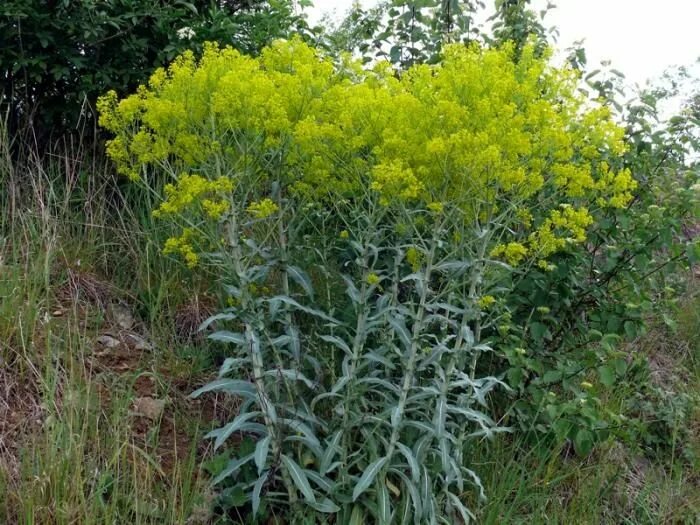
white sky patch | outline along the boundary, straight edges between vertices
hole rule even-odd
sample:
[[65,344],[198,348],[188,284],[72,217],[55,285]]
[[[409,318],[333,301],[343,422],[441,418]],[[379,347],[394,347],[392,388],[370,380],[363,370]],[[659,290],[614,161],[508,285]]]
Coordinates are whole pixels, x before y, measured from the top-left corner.
[[[559,30],[557,47],[561,49],[569,47],[578,40],[584,40],[589,62],[589,67],[593,68],[603,60],[610,60],[613,66],[626,74],[628,84],[643,84],[647,79],[659,76],[668,67],[682,65],[693,65],[700,57],[700,40],[698,36],[700,16],[700,0],[560,0],[552,2],[557,5],[545,19],[545,26],[557,26]],[[341,18],[356,0],[315,0],[316,7],[310,11],[310,21],[317,23],[325,12],[336,18]],[[547,0],[535,0],[534,7],[539,9],[546,5]],[[375,5],[378,0],[360,0],[364,7]]]

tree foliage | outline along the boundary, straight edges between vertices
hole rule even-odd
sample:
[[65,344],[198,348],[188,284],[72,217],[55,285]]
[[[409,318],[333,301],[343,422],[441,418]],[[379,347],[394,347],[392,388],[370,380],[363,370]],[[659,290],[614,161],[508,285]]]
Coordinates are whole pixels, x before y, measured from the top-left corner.
[[292,29],[303,29],[303,22],[294,12],[292,2],[284,0],[230,0],[222,1],[196,0],[192,2],[181,0],[103,0],[7,0],[0,5],[0,81],[2,85],[2,105],[9,109],[12,130],[29,124],[40,140],[76,127],[81,120],[91,116],[91,107],[99,94],[111,88],[125,94],[145,80],[155,68],[165,64],[187,48],[199,49],[204,41],[220,41],[249,53],[255,53],[272,39],[284,36]]

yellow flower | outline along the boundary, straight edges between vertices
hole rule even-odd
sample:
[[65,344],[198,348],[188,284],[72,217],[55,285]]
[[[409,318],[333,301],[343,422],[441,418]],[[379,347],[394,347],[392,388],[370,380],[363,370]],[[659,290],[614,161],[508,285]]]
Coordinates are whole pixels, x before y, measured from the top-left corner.
[[195,236],[194,230],[190,228],[186,228],[179,237],[174,237],[167,239],[163,249],[163,255],[176,254],[181,256],[185,261],[188,268],[193,269],[199,264],[199,258],[194,249],[192,242]]
[[202,206],[208,216],[213,219],[219,219],[224,213],[228,211],[230,205],[228,201],[220,200],[222,201],[214,201],[210,199],[206,199],[202,202]]
[[507,261],[512,266],[517,266],[528,254],[528,249],[520,243],[514,242],[498,245],[491,250],[490,255],[493,257],[501,257]]
[[418,271],[422,263],[423,255],[417,248],[413,247],[409,247],[406,252],[406,259],[411,266],[413,271]]
[[233,183],[230,179],[223,177],[211,180],[196,174],[181,174],[177,180],[176,184],[167,184],[164,189],[166,200],[152,213],[156,217],[162,217],[168,215],[178,215],[191,208],[201,201],[205,211],[211,218],[219,218],[228,208],[228,202],[222,199],[216,201],[210,198],[203,198],[206,196],[217,195],[230,192],[233,188]]
[[266,198],[260,201],[251,203],[247,208],[246,211],[256,218],[259,219],[265,219],[276,213],[279,209],[278,205],[275,202],[268,198]]
[[339,235],[340,238],[343,239],[348,239],[349,237],[349,232],[346,230],[342,230]]
[[380,281],[381,280],[379,276],[375,273],[371,273],[367,276],[366,281],[367,283],[372,286],[377,285]]
[[584,381],[580,383],[581,387],[585,389],[589,389],[593,388],[593,384],[589,382],[585,381]]
[[427,205],[428,209],[432,212],[436,214],[440,214],[443,213],[444,209],[444,204],[440,202],[432,202]]
[[482,309],[486,309],[496,302],[494,297],[490,295],[485,295],[478,299],[478,304]]
[[[114,135],[106,148],[119,173],[135,180],[147,170],[163,174],[162,165],[179,174],[165,188],[164,202],[152,213],[159,217],[218,220],[229,211],[235,183],[226,177],[214,178],[214,165],[242,173],[236,184],[266,186],[258,162],[278,154],[284,147],[286,167],[280,174],[280,182],[291,197],[302,195],[309,203],[321,206],[334,199],[354,197],[374,191],[383,205],[427,209],[436,215],[455,210],[472,222],[505,215],[504,230],[511,232],[490,254],[515,266],[532,257],[543,270],[552,270],[548,257],[584,240],[594,217],[579,203],[592,202],[605,207],[622,208],[630,202],[637,184],[629,170],[616,168],[603,159],[615,159],[625,152],[624,129],[617,124],[610,109],[579,94],[579,76],[569,68],[554,67],[550,52],[540,53],[535,44],[525,44],[516,63],[513,43],[490,49],[475,45],[445,45],[443,61],[434,65],[417,65],[397,76],[388,62],[367,69],[346,55],[336,68],[332,60],[298,38],[274,41],[256,57],[245,56],[232,48],[206,43],[200,59],[190,50],[177,57],[167,69],[159,69],[133,94],[121,99],[112,90],[98,100],[99,123]],[[280,211],[270,198],[249,204],[247,212],[262,220]],[[422,264],[422,253],[410,248],[405,257],[415,272]],[[258,137],[242,150],[238,137]],[[414,227],[427,227],[425,216],[416,216]],[[182,254],[189,264],[196,264],[195,257]],[[249,174],[242,166],[253,166],[254,180]]]

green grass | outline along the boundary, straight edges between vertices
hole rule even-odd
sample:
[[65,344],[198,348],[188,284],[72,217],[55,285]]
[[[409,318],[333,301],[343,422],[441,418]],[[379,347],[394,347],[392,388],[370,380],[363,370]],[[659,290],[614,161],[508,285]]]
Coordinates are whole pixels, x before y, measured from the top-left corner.
[[[108,172],[83,174],[94,178],[92,194],[77,186],[67,188],[60,161],[46,164],[28,163],[19,171],[5,158],[0,183],[6,196],[0,226],[0,386],[0,470],[0,524],[200,523],[189,519],[208,508],[209,488],[200,466],[206,456],[202,436],[213,425],[202,409],[185,398],[198,382],[197,373],[211,365],[206,351],[184,352],[172,334],[174,311],[190,294],[181,285],[182,271],[158,253],[159,226],[133,212],[136,207],[123,201]],[[102,349],[96,341],[107,332],[120,339],[127,332],[135,333],[154,348],[140,352],[123,345],[116,349]],[[137,399],[151,397],[167,401],[162,415],[153,421],[134,412]],[[134,328],[123,330],[110,313],[110,303],[126,304],[134,316]]]

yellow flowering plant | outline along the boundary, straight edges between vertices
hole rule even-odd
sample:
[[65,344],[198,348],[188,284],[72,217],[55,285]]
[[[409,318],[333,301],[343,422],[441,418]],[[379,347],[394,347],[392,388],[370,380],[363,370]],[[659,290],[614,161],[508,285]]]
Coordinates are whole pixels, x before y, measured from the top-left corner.
[[[198,391],[222,390],[245,398],[244,409],[232,422],[210,434],[219,448],[235,430],[258,435],[255,454],[233,460],[215,481],[236,477],[243,463],[254,462],[259,476],[247,494],[256,514],[263,486],[281,491],[289,508],[300,516],[313,512],[337,514],[338,524],[360,519],[384,524],[395,511],[419,523],[437,515],[451,522],[468,521],[470,513],[461,496],[469,484],[481,494],[480,482],[462,454],[469,439],[508,430],[490,418],[487,398],[494,389],[508,390],[500,375],[520,389],[529,378],[531,333],[548,338],[544,318],[560,313],[524,304],[540,291],[528,278],[581,272],[584,266],[568,267],[563,261],[587,252],[588,232],[600,217],[614,216],[632,201],[636,183],[619,159],[626,151],[623,131],[607,107],[585,99],[577,89],[580,77],[573,69],[553,67],[534,45],[488,49],[475,44],[446,46],[440,64],[414,66],[399,75],[384,63],[366,69],[348,59],[337,65],[298,39],[275,42],[255,58],[209,43],[200,58],[185,52],[169,68],[156,71],[148,84],[121,100],[112,92],[100,99],[100,123],[115,135],[107,147],[121,174],[135,180],[165,179],[164,198],[154,215],[177,223],[182,231],[167,242],[163,251],[183,257],[188,266],[206,265],[219,273],[231,305],[214,318],[232,327],[212,334],[214,340],[232,345],[232,355],[222,367],[221,378]],[[506,368],[488,370],[479,357],[494,352]],[[524,410],[508,412],[509,422],[525,421]],[[196,250],[195,235],[208,249]],[[546,377],[544,364],[535,371]]]
[[[627,169],[613,169],[607,158],[624,152],[623,132],[606,107],[592,105],[577,92],[578,75],[572,70],[551,68],[546,57],[538,57],[534,46],[526,46],[515,63],[511,46],[489,50],[476,46],[448,46],[439,66],[415,65],[400,78],[384,67],[365,70],[351,64],[338,68],[297,39],[277,42],[255,59],[209,43],[200,59],[186,52],[166,70],[159,70],[134,94],[119,101],[113,91],[100,99],[101,124],[115,134],[107,147],[120,172],[136,180],[147,166],[166,172],[175,180],[166,187],[166,201],[157,214],[180,210],[209,194],[228,190],[230,184],[251,184],[251,195],[277,177],[290,193],[319,201],[353,195],[367,187],[379,193],[384,206],[396,201],[428,204],[437,211],[443,199],[458,203],[467,221],[497,224],[506,231],[514,224],[513,203],[519,204],[520,233],[494,247],[492,253],[515,265],[528,257],[543,259],[574,242],[584,242],[586,228],[593,220],[594,208],[625,207],[636,184]],[[225,214],[228,204],[210,199],[200,204],[213,218]],[[268,206],[258,213],[271,213],[270,203],[261,196],[260,202],[240,203],[245,207]],[[276,174],[270,173],[269,156],[280,155]]]

